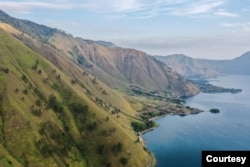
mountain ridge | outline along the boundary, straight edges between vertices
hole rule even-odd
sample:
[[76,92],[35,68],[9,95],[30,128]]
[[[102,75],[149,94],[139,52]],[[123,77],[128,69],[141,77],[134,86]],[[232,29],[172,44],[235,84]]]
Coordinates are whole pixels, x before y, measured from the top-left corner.
[[215,60],[205,59],[195,58],[189,57],[183,54],[179,55],[177,54],[165,56],[155,56],[155,58],[165,63],[171,67],[175,71],[182,75],[186,77],[198,76],[203,77],[215,77],[219,75],[220,74],[245,74],[249,75],[250,73],[248,69],[250,65],[250,51],[248,51],[237,57],[233,59],[225,60]]
[[[21,31],[24,29],[29,29],[24,32],[36,39],[39,39],[43,44],[52,48],[58,54],[62,54],[72,60],[82,68],[89,72],[108,85],[117,89],[129,89],[131,85],[138,85],[150,90],[162,91],[170,93],[176,96],[191,96],[196,94],[199,92],[198,88],[191,83],[180,76],[165,65],[160,65],[149,55],[141,51],[133,49],[129,49],[118,47],[113,47],[107,46],[102,43],[84,39],[67,34],[65,32],[42,26],[40,31],[38,24],[29,22],[14,18],[8,19],[8,15],[1,18],[0,16],[0,21],[13,20],[6,23],[10,24]],[[20,36],[18,37],[30,47],[34,47],[34,44],[30,41]],[[27,28],[31,24],[38,29],[37,33],[34,28]],[[42,55],[44,51],[40,51]]]

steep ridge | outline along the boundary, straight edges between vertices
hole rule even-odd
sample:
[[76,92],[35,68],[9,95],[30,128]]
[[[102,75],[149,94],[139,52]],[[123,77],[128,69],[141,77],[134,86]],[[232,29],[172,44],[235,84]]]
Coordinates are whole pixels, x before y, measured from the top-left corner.
[[227,61],[227,62],[218,68],[218,71],[222,73],[229,74],[245,74],[250,75],[250,69],[249,71],[250,63],[250,51],[249,51],[232,60]]
[[[40,44],[31,37],[17,30],[6,24],[0,23],[0,30],[0,149],[0,166],[58,166],[62,167],[67,166],[123,166],[125,162],[129,166],[146,166],[149,161],[149,154],[143,150],[142,145],[134,142],[137,138],[130,126],[130,118],[121,113],[125,111],[132,116],[136,112],[131,108],[129,103],[115,92],[93,76],[75,65],[69,60],[63,59],[56,52],[52,54],[53,49],[48,45],[49,51],[48,60],[43,57],[23,44],[18,38],[31,42],[32,40],[38,49]],[[48,61],[50,59],[54,59],[55,65]]]
[[249,69],[250,63],[250,52],[247,52],[242,55],[234,59],[230,60],[215,60],[201,59],[197,59],[186,56],[182,54],[178,54],[166,56],[155,56],[155,58],[171,67],[173,70],[182,75],[186,77],[194,76],[213,77],[214,77],[220,74],[245,74],[249,75],[250,73],[248,69]]
[[[199,92],[198,88],[188,81],[187,81],[175,72],[174,72],[164,64],[161,64],[149,55],[143,52],[133,49],[128,49],[119,47],[107,46],[107,43],[101,42],[97,42],[74,37],[73,36],[62,31],[42,26],[42,30],[38,30],[36,34],[31,32],[36,31],[32,27],[39,29],[39,25],[35,23],[19,20],[9,16],[5,14],[4,19],[0,19],[1,20],[13,26],[17,29],[21,31],[32,24],[31,30],[23,32],[40,42],[40,45],[46,45],[49,51],[44,51],[35,46],[34,43],[21,36],[17,37],[30,47],[37,50],[41,55],[48,56],[44,53],[47,52],[60,55],[62,58],[66,57],[70,60],[75,62],[80,67],[92,74],[97,78],[101,80],[112,88],[121,89],[128,89],[132,86],[136,86],[145,88],[149,90],[165,92],[171,93],[172,95],[179,96],[189,96],[197,94]],[[18,27],[15,23],[18,22]],[[7,22],[6,20],[13,20]]]
[[217,69],[219,64],[224,63],[224,61],[217,61],[202,59],[195,59],[187,56],[183,54],[173,54],[175,55],[161,56],[155,56],[155,58],[171,67],[172,69],[183,76],[187,77],[188,76],[197,76],[214,77],[218,75],[218,71],[215,69]]

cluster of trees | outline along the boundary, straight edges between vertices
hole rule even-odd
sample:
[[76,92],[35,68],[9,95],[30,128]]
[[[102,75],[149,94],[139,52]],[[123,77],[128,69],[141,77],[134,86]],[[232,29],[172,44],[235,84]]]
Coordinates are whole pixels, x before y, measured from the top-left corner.
[[50,95],[48,100],[47,103],[47,107],[55,111],[56,112],[62,112],[63,111],[63,107],[57,99],[56,96],[52,95]]
[[70,104],[69,105],[69,109],[73,112],[79,114],[84,114],[85,112],[85,115],[88,110],[88,106],[83,104],[79,102],[74,102]]
[[120,143],[115,144],[112,148],[113,153],[116,154],[121,152],[123,148],[123,147],[122,143],[118,142]]
[[138,132],[143,131],[147,129],[153,128],[155,125],[156,124],[152,121],[146,121],[142,123],[136,122],[131,122],[131,125],[134,130],[134,131]]
[[51,122],[46,122],[40,125],[39,133],[43,136],[40,140],[39,139],[36,143],[36,146],[44,157],[48,157],[52,155],[52,153],[56,153],[61,156],[67,156],[69,152],[74,145],[70,136],[69,136],[65,133],[55,124]]

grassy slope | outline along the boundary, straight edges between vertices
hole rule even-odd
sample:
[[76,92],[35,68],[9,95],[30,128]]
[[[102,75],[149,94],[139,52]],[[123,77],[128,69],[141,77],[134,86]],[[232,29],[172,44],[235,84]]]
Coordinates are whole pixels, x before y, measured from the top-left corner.
[[[76,78],[80,78],[76,83],[72,84],[73,75],[67,75],[45,59],[34,52],[6,33],[0,30],[0,88],[2,97],[1,102],[1,114],[0,125],[1,129],[0,158],[0,166],[66,166],[67,163],[71,166],[99,166],[104,165],[109,162],[114,166],[121,166],[120,158],[125,156],[128,160],[128,166],[146,166],[150,156],[142,150],[142,145],[135,143],[136,137],[130,127],[129,119],[121,113],[111,114],[112,109],[105,111],[102,104],[98,105],[96,101],[90,99],[100,98],[112,102],[112,106],[121,107],[122,112],[127,110],[132,114],[134,113],[127,102],[99,81],[97,84],[92,84],[93,76],[90,75],[82,77],[78,76],[84,72],[77,68],[72,68],[79,73],[74,73]],[[79,101],[89,108],[85,119],[78,121],[81,116],[69,110],[69,102]],[[63,112],[56,112],[51,109],[47,109],[46,102],[51,94],[55,95],[60,103],[64,108]],[[123,145],[121,152],[113,153],[112,147],[119,142]],[[32,107],[36,109],[40,109],[42,114],[39,116],[31,113]],[[65,98],[68,89],[73,95],[66,102]],[[38,92],[35,93],[35,87],[42,93],[46,100],[42,100]],[[108,91],[108,95],[103,95],[99,87]],[[101,155],[97,153],[98,146],[103,147]],[[86,130],[95,123],[97,125],[93,130]],[[37,60],[39,63],[36,69],[32,69]],[[38,99],[42,104],[39,108],[36,104]],[[86,91],[87,88],[93,92],[90,96]],[[27,79],[26,83],[22,78],[24,74]],[[22,93],[25,89],[29,92],[26,94]],[[52,147],[52,151],[45,150]],[[9,72],[4,71],[8,68]],[[107,135],[110,131],[111,135]],[[115,99],[122,99],[121,101]],[[40,74],[37,73],[41,70]]]

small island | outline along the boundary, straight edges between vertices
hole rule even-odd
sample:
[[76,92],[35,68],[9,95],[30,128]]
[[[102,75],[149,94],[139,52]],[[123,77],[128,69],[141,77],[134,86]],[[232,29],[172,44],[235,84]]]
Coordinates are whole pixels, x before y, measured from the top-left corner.
[[210,112],[213,113],[219,113],[220,111],[220,110],[216,108],[214,108],[210,109]]

